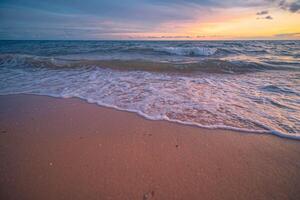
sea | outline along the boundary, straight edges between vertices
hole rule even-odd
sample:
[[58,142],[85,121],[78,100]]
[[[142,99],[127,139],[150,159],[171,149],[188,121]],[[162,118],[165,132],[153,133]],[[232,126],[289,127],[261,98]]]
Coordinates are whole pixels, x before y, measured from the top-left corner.
[[165,120],[190,125],[213,129],[226,129],[255,134],[270,134],[293,139],[300,139],[300,41],[292,41],[287,41],[0,41],[0,95],[19,94],[27,94],[44,95],[62,98],[79,98],[91,103],[137,113],[150,120]]

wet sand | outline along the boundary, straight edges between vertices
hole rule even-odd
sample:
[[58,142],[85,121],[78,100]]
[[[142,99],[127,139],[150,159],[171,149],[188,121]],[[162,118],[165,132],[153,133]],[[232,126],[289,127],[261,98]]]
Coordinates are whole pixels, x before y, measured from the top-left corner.
[[58,199],[131,199],[189,199],[205,200],[212,199],[276,199],[280,200],[289,199],[300,199],[300,142],[264,134],[253,134],[222,130],[211,130],[177,124],[164,121],[153,121],[147,120],[135,114],[102,107],[76,99],[59,99],[41,96],[27,95],[0,96],[0,199],[11,200]]

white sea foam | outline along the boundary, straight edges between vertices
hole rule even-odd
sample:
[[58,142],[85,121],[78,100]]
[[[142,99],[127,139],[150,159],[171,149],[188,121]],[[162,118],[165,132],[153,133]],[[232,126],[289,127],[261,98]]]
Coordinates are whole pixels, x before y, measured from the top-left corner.
[[[290,110],[281,109],[269,103],[267,98],[257,90],[257,86],[263,84],[261,77],[265,76],[263,73],[254,75],[242,75],[236,76],[226,75],[204,74],[189,76],[181,76],[173,74],[169,74],[134,71],[116,71],[109,69],[95,68],[60,69],[56,70],[44,68],[37,70],[28,69],[0,68],[0,77],[1,81],[0,94],[31,94],[46,95],[65,98],[75,97],[83,99],[91,103],[96,103],[100,105],[137,113],[151,120],[166,120],[179,123],[209,128],[217,128],[237,130],[258,133],[271,133],[282,137],[286,137],[296,139],[300,139],[297,124],[298,113],[291,114]],[[293,99],[290,99],[289,107],[297,110],[298,108],[293,105]],[[274,98],[281,98],[282,94],[271,97]],[[269,80],[270,81],[276,80],[276,76]],[[292,129],[294,133],[287,131]]]
[[209,56],[215,54],[217,50],[216,48],[198,47],[164,47],[158,50],[169,52],[168,53],[177,55],[186,56]]
[[208,42],[184,41],[154,42],[130,41],[5,41],[0,41],[0,95],[11,94],[30,94],[45,95],[63,98],[77,97],[92,103],[127,111],[135,112],[151,120],[166,120],[179,123],[209,128],[220,128],[259,133],[268,133],[283,137],[295,139],[300,139],[300,74],[299,41],[227,41]]

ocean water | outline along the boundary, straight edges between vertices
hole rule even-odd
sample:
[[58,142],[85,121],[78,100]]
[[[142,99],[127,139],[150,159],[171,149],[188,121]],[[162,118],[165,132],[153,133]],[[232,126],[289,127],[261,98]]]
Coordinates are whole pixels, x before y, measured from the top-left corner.
[[0,41],[0,95],[13,94],[31,94],[46,95],[64,98],[78,97],[92,103],[124,110],[135,112],[149,119],[156,120],[166,120],[203,127],[229,129],[259,133],[268,133],[289,138],[300,139],[300,41],[173,41],[5,41]]

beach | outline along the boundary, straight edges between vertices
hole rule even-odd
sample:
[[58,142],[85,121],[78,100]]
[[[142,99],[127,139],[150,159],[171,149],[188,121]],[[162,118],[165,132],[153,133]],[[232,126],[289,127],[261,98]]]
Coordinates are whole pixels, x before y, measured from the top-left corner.
[[148,120],[134,113],[99,106],[95,104],[90,104],[77,98],[70,98],[66,99],[32,95],[2,95],[0,99],[0,199],[16,199],[74,199],[187,199],[287,199],[292,200],[300,199],[300,141],[283,138],[268,134],[249,133],[216,129],[207,129],[164,121],[158,121]]
[[152,120],[162,120],[206,128],[215,128],[256,133],[272,134],[291,139],[300,139],[300,108],[299,104],[300,88],[300,53],[300,41],[69,41],[0,41],[0,95],[19,94],[32,94],[63,98],[79,98],[90,103],[136,113],[145,118]]

